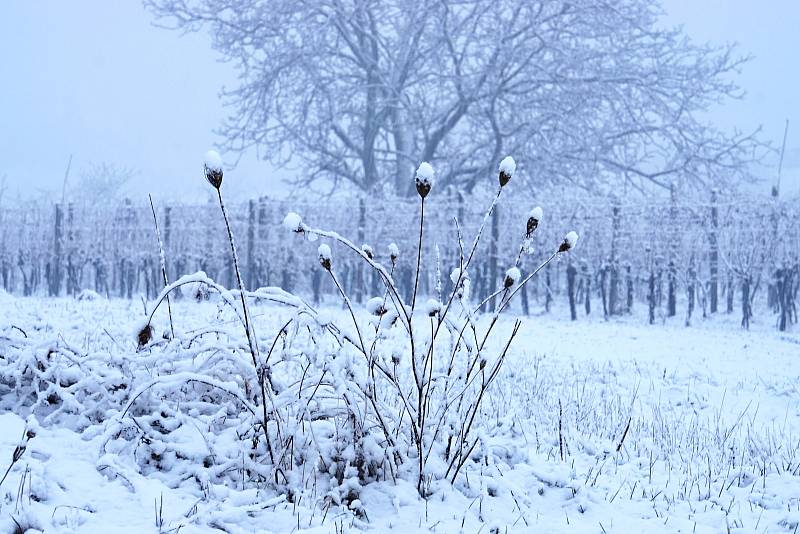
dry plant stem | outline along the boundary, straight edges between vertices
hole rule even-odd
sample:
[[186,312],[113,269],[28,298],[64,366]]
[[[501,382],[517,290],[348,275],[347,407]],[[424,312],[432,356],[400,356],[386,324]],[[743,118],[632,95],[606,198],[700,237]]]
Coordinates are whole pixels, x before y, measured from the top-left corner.
[[478,349],[478,354],[482,350],[493,328],[497,322],[499,315],[508,305],[517,292],[535,276],[539,272],[551,262],[560,252],[556,251],[551,254],[548,258],[518,284],[514,288],[507,297],[495,311],[489,326]]
[[[501,312],[507,307],[514,295],[540,271],[556,257],[559,252],[556,251],[531,273],[518,284],[510,293],[506,290],[503,298],[493,314],[491,322],[481,342],[476,344],[476,352],[465,377],[465,382],[469,382],[469,378],[483,351],[489,336],[498,319]],[[483,381],[478,398],[472,407],[472,415],[467,425],[459,433],[459,441],[462,445],[470,430],[486,388],[497,375],[511,342],[517,333],[521,324],[518,320],[503,352],[491,371],[489,379]],[[477,440],[469,449],[466,456],[462,456],[463,450],[463,445],[459,447],[459,451],[452,458],[445,477],[448,477],[457,459],[461,458],[451,479],[454,483],[458,473],[465,463],[465,459],[477,444]],[[463,391],[459,400],[459,406],[463,398]]]
[[224,203],[221,194],[221,190],[217,188],[219,202],[223,216],[231,249],[232,256],[238,287],[239,287],[245,325],[246,335],[254,366],[258,367],[258,349],[257,344],[254,339],[254,331],[250,320],[250,316],[245,295],[245,290],[239,268],[238,257],[232,232]]
[[464,272],[468,269],[477,249],[487,222],[491,216],[503,191],[502,187],[497,190],[497,194],[483,217],[483,220],[477,234],[475,234],[475,239],[472,243],[472,247],[465,262],[464,259],[464,244],[461,237],[461,230],[458,224],[458,219],[455,219],[456,229],[458,236],[458,244],[460,253],[459,272],[454,285],[454,289],[447,301],[443,311],[439,316],[439,324],[436,325],[436,330],[433,337],[434,341],[439,334],[439,329],[447,316],[455,298],[457,290],[464,276]]
[[321,230],[308,227],[303,224],[303,231],[307,233],[331,239],[341,244],[352,251],[359,256],[366,262],[380,275],[386,287],[390,292],[394,304],[398,312],[405,320],[404,325],[407,331],[410,330],[411,318],[398,292],[390,275],[382,265],[369,258],[364,251],[357,247],[350,241],[339,234],[335,232]]
[[474,309],[472,313],[474,314],[479,312],[481,308],[491,300],[496,297],[502,293],[504,293],[500,300],[498,305],[502,304],[507,296],[508,288],[501,287],[488,296]]
[[481,342],[478,344],[476,338],[476,353],[471,362],[465,377],[465,381],[468,380],[484,349],[486,343],[494,327],[497,323],[500,314],[508,305],[517,292],[558,255],[558,251],[556,251],[518,284],[514,288],[506,297],[504,294],[504,298],[496,309],[492,316],[491,321],[485,333]]
[[[160,265],[165,287],[169,285],[168,277],[167,275],[165,253],[162,240],[160,235],[160,231],[156,214],[153,203],[152,196],[148,194],[150,204],[153,217],[157,240],[158,241],[160,258]],[[175,335],[170,302],[169,295],[166,296],[168,312],[170,323],[170,329],[173,340]]]
[[[218,198],[225,224],[231,249],[232,257],[243,310],[244,322],[248,343],[261,392],[263,429],[271,460],[274,464],[274,454],[268,430],[268,417],[266,405],[267,397],[267,389],[265,383],[265,374],[260,367],[258,353],[258,347],[255,338],[255,333],[250,320],[250,316],[245,293],[245,288],[241,277],[234,239],[224,203],[221,194],[221,189],[217,187]],[[275,420],[278,436],[281,443],[281,426],[276,416]],[[272,384],[270,384],[270,400],[274,402],[272,398]]]
[[350,300],[347,296],[332,269],[328,270],[328,271],[333,281],[344,301],[350,314],[359,339],[360,348],[363,354],[368,355],[358,323]]
[[524,241],[520,246],[520,248],[517,256],[515,260],[514,265],[515,267],[519,265],[525,247],[524,246]]
[[[430,409],[431,384],[433,380],[433,345],[431,342],[431,348],[428,352],[426,359],[423,365],[423,385],[425,388],[425,393],[422,405],[423,409],[422,416],[422,424],[420,428],[424,428]],[[435,333],[435,328],[434,319],[430,318],[431,334],[432,338]],[[424,376],[427,371],[427,377]],[[427,455],[425,457],[426,460]]]
[[[373,362],[366,350],[357,320],[351,303],[334,273],[333,270],[328,270],[329,273],[345,303],[349,311],[358,336],[362,353],[368,358],[368,363],[372,364]],[[378,408],[376,400],[374,396],[374,387],[372,392],[361,390],[367,400],[369,400],[376,414],[383,431],[390,445],[394,446],[394,442],[391,437],[391,434]],[[388,372],[379,366],[380,369],[388,376]]]
[[422,247],[423,237],[425,197],[421,197],[420,212],[420,220],[418,242],[418,250],[416,267],[414,288],[413,290],[411,308],[412,306],[412,314],[415,307],[415,305],[418,288],[420,273]]
[[[198,376],[193,376],[185,380],[187,382],[197,382],[213,388],[218,389],[238,400],[246,410],[254,416],[256,415],[255,409],[249,405],[248,401],[235,392],[229,389],[222,388],[210,381],[204,380]],[[149,385],[144,388],[140,389],[136,395],[128,401],[120,416],[122,420],[136,401],[142,394],[159,383],[156,379],[149,384]]]
[[[378,319],[378,324],[376,328],[375,336],[371,345],[368,357],[369,363],[368,362],[370,374],[374,384],[375,379],[374,368],[375,366],[374,353],[383,323],[383,314]],[[382,304],[382,308],[386,310],[386,302],[389,297],[389,291],[388,286],[384,293]],[[390,272],[390,278],[394,273],[395,265],[393,263]]]
[[[476,251],[484,229],[486,224],[494,210],[499,199],[503,189],[500,188],[486,213],[473,242],[471,249],[466,261],[464,261],[463,250],[463,245],[461,241],[461,234],[458,230],[459,240],[459,245],[461,250],[460,261],[460,272],[454,284],[454,290],[451,294],[445,307],[440,316],[440,320],[437,326],[434,338],[438,335],[440,325],[444,320],[448,313],[452,305],[457,289],[463,278],[465,272],[469,267]],[[456,219],[456,225],[458,229],[458,223]]]
[[[424,430],[426,405],[429,400],[425,392],[425,369],[423,368],[421,377],[417,369],[413,329],[410,328],[411,353],[412,370],[417,386],[417,425],[420,430],[417,443],[419,475],[417,488],[421,495],[423,494],[424,472]],[[463,246],[461,256],[459,276],[455,282],[455,287],[448,300],[446,307],[440,316],[437,324],[432,329],[431,341],[427,351],[425,365],[430,360],[431,369],[433,364],[432,359],[433,344],[451,306],[464,275],[465,270],[469,267],[476,251],[486,224],[494,210],[502,192],[502,188],[500,188],[486,213],[474,240],[466,263],[463,259]],[[415,278],[414,299],[416,296],[422,240],[422,223],[424,216],[424,198],[421,207],[421,218],[419,240],[420,251],[418,258],[417,274]]]
[[12,459],[12,461],[6,470],[5,473],[0,481],[0,486],[2,486],[2,482],[3,483],[13,467],[16,464],[17,460]]
[[[487,379],[483,370],[480,371],[483,378],[480,391],[477,398],[472,406],[471,414],[469,420],[459,433],[461,444],[466,439],[470,432],[482,400],[485,393],[498,374],[501,366],[506,356],[511,344],[518,333],[521,326],[521,321],[517,320],[511,335],[497,361],[493,367]],[[446,473],[445,478],[448,476],[457,458],[461,458],[450,481],[454,483],[458,474],[468,458],[471,452],[480,440],[476,439],[465,455],[460,454],[463,449],[462,447],[458,454],[453,457]]]
[[556,249],[542,264],[541,264],[532,272],[527,276],[518,284],[513,289],[503,305],[499,308],[497,313],[502,312],[508,305],[512,299],[521,288],[531,280],[534,276],[551,262],[559,253]]

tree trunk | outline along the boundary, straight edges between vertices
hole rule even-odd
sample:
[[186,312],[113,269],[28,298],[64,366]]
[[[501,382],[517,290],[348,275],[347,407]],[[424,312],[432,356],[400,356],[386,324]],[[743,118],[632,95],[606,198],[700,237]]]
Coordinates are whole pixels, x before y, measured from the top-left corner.
[[567,267],[566,271],[567,275],[567,288],[570,311],[571,320],[574,321],[577,319],[576,304],[576,280],[577,270],[571,262]]

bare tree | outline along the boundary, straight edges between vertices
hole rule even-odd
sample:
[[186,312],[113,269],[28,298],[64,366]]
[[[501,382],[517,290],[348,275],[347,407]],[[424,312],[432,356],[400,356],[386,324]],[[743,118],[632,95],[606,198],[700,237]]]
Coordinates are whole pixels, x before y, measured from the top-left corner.
[[104,204],[116,204],[121,200],[126,184],[136,175],[136,171],[127,167],[122,167],[109,163],[101,163],[90,165],[81,171],[78,181],[70,189],[70,199],[78,199],[91,205]]
[[222,92],[233,112],[220,131],[230,150],[258,147],[273,163],[284,164],[293,158],[303,166],[303,184],[320,183],[333,188],[345,183],[366,191],[385,186],[408,195],[415,162],[434,161],[442,181],[469,190],[489,171],[486,162],[499,160],[505,153],[521,153],[523,174],[534,184],[572,184],[592,190],[627,183],[637,188],[664,187],[675,184],[698,187],[744,177],[759,145],[754,133],[723,133],[698,118],[710,106],[740,96],[732,78],[747,58],[736,57],[734,47],[697,46],[678,29],[663,28],[660,8],[649,0],[622,0],[612,3],[599,0],[380,0],[144,0],[162,25],[187,31],[209,28],[215,49],[238,69],[238,85]]

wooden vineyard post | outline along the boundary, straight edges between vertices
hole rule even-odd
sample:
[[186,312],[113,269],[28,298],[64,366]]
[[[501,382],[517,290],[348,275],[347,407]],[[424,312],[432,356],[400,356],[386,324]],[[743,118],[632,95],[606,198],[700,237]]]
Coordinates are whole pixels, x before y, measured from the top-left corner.
[[709,244],[710,248],[709,255],[709,264],[710,282],[709,286],[710,298],[710,313],[716,313],[718,309],[719,265],[719,249],[717,231],[718,233],[718,219],[717,190],[712,188],[711,195],[711,226],[709,234]]
[[248,216],[246,262],[246,270],[245,278],[247,281],[247,285],[251,290],[257,288],[255,274],[256,270],[254,253],[255,249],[256,223],[256,204],[254,199],[250,199],[248,203]]
[[668,223],[670,226],[670,237],[668,267],[668,274],[667,317],[674,317],[676,314],[677,267],[676,263],[677,249],[677,241],[676,228],[678,223],[677,218],[676,193],[674,185],[670,185],[670,215]]
[[55,207],[54,240],[53,257],[50,271],[49,290],[50,297],[58,296],[60,290],[61,276],[62,253],[63,245],[63,209],[62,205],[57,203]]
[[617,199],[614,199],[612,210],[612,234],[611,239],[610,274],[608,304],[608,314],[613,316],[619,313],[619,284],[620,280],[619,271],[618,244],[620,228],[620,207]]

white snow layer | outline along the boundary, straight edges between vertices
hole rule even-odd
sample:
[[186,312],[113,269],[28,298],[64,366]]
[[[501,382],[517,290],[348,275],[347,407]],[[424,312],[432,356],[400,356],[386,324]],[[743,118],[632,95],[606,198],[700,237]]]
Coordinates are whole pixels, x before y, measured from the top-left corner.
[[511,279],[512,285],[517,283],[521,277],[521,273],[518,267],[511,267],[506,271],[505,276],[506,279]]
[[415,178],[420,181],[425,183],[432,184],[434,177],[434,170],[432,166],[427,162],[422,162],[417,169]]
[[507,175],[512,178],[516,170],[516,163],[512,156],[506,156],[500,163],[499,167],[499,171]]
[[299,232],[302,228],[302,219],[300,215],[294,212],[289,212],[285,217],[283,221],[283,226],[287,229],[294,232]]
[[574,231],[569,231],[565,237],[565,242],[569,245],[570,249],[574,248],[577,242],[579,237],[577,233]]
[[223,171],[223,166],[222,159],[220,155],[217,151],[212,149],[206,152],[204,162],[205,167],[213,171]]
[[324,243],[319,245],[318,250],[318,255],[321,260],[331,260],[332,256],[331,247],[327,244]]
[[388,246],[388,250],[390,258],[395,258],[399,257],[400,252],[399,251],[399,246],[394,243],[390,243]]
[[[611,322],[596,314],[568,322],[566,304],[556,301],[549,315],[536,310],[524,320],[496,382],[487,391],[491,425],[481,432],[476,451],[482,460],[455,483],[435,483],[427,500],[418,496],[413,481],[387,478],[357,488],[360,496],[349,507],[327,500],[325,491],[299,487],[303,498],[242,482],[241,463],[249,460],[235,455],[229,464],[204,467],[209,451],[239,451],[235,428],[220,433],[222,422],[243,410],[234,398],[219,403],[217,418],[195,428],[191,416],[206,400],[181,404],[162,419],[157,409],[120,418],[117,403],[140,405],[147,397],[156,409],[167,392],[196,388],[183,380],[199,375],[211,361],[194,352],[224,332],[240,331],[233,308],[185,299],[171,304],[178,337],[170,360],[157,348],[137,352],[129,330],[142,311],[128,301],[19,298],[4,295],[0,313],[0,459],[0,476],[11,467],[0,489],[0,532],[54,532],[90,534],[159,532],[302,533],[357,532],[608,532],[725,534],[729,532],[793,533],[800,522],[800,471],[797,467],[800,406],[796,332],[776,333],[769,315],[743,332],[735,315],[716,314],[688,329],[680,316],[649,326],[644,306]],[[36,418],[29,418],[30,405],[18,395],[25,382],[61,372],[54,395],[87,390],[81,404],[41,406]],[[253,305],[261,343],[268,344],[293,313],[284,306]],[[230,374],[210,383],[219,391],[252,372],[244,358],[222,358]],[[321,308],[318,323],[351,324],[350,315],[337,304]],[[343,352],[329,355],[331,381],[351,364]],[[374,353],[376,360],[402,363],[402,346]],[[507,335],[513,328],[513,314],[503,314],[495,327]],[[363,454],[379,457],[381,445],[365,436]],[[332,477],[309,455],[306,470],[319,469],[319,484]],[[133,369],[134,377],[99,373],[114,366]],[[282,360],[272,358],[272,376],[280,384]],[[448,363],[451,353],[434,353],[434,364]],[[474,317],[479,334],[488,326],[488,317]],[[174,374],[176,365],[191,365],[195,372]],[[137,438],[139,426],[147,429],[149,444]],[[236,483],[213,482],[229,471]],[[209,327],[209,318],[219,317],[205,337],[195,337]],[[49,352],[57,346],[75,362]],[[24,445],[19,461],[11,464],[13,452]],[[205,281],[201,272],[184,280]],[[491,350],[500,353],[502,336]]]

